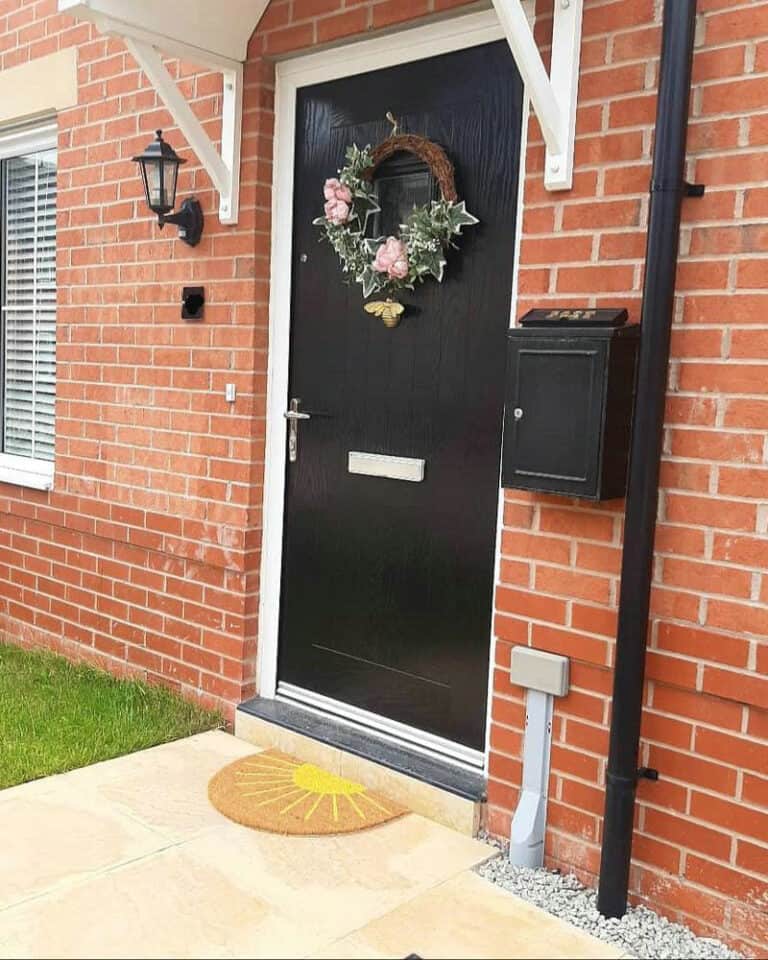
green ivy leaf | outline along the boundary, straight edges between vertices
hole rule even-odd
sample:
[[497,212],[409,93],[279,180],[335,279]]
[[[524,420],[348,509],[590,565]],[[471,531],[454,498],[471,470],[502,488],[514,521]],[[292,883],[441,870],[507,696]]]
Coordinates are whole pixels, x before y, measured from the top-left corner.
[[465,201],[452,204],[448,212],[449,221],[451,225],[453,233],[460,234],[463,227],[478,224],[479,220],[466,210]]
[[382,276],[370,266],[366,266],[362,273],[358,278],[358,282],[362,283],[363,289],[363,297],[367,298],[380,288],[380,280]]
[[446,260],[440,255],[436,253],[432,253],[424,258],[425,271],[432,275],[438,282],[442,282]]

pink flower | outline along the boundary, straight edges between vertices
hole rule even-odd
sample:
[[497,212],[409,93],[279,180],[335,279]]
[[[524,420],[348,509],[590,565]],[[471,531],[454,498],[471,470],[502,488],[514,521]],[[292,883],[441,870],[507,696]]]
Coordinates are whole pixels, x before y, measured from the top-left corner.
[[405,256],[395,261],[390,267],[388,273],[391,278],[396,279],[403,279],[408,275],[409,269],[409,263],[407,257]]
[[324,206],[325,218],[331,223],[338,226],[347,222],[350,215],[350,207],[348,203],[340,199],[329,199]]
[[341,184],[337,178],[330,178],[325,181],[324,188],[324,196],[326,201],[335,200],[341,201],[349,205],[352,201],[352,194],[349,188],[345,185]]
[[373,264],[373,269],[379,272],[386,273],[393,279],[404,279],[410,270],[405,243],[400,239],[390,236],[378,249]]

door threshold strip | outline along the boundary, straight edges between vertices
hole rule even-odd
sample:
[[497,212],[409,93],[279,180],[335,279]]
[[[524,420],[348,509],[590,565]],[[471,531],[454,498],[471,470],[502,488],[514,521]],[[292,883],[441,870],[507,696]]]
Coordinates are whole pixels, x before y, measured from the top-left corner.
[[288,683],[279,682],[276,699],[300,706],[319,715],[331,718],[365,734],[421,754],[426,757],[472,772],[482,772],[484,768],[484,753],[373,713]]
[[237,714],[243,714],[379,765],[475,803],[485,800],[486,780],[482,770],[471,770],[393,742],[322,712],[281,698],[277,699],[255,697],[240,704]]

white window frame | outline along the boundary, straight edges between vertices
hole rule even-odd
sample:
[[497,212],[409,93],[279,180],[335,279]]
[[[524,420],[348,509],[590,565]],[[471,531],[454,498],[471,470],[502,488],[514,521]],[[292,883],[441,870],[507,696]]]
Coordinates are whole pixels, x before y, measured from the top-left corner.
[[[24,127],[0,128],[0,161],[27,154],[58,149],[57,124],[55,118],[49,118]],[[0,483],[6,483],[38,490],[47,491],[53,489],[55,473],[55,462],[24,457],[0,452]],[[0,410],[0,424],[4,415],[4,410]]]

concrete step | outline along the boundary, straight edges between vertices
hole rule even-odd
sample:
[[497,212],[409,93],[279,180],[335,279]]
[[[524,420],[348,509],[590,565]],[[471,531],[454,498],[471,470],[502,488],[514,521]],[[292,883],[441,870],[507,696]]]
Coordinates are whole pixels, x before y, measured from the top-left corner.
[[485,782],[482,775],[462,770],[452,765],[391,744],[311,711],[278,701],[256,698],[238,707],[235,719],[235,735],[261,749],[275,748],[347,778],[357,781],[385,795],[414,812],[468,836],[476,836],[481,826],[485,795]]

